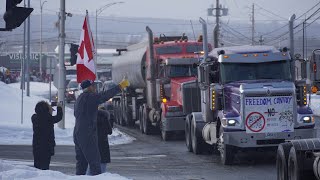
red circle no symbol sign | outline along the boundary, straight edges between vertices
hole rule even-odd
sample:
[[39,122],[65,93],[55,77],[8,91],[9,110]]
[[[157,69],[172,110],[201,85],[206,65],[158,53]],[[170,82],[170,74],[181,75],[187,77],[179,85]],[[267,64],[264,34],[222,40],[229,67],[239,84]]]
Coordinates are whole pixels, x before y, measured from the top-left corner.
[[266,122],[265,118],[264,117],[261,113],[257,112],[252,112],[247,116],[246,121],[246,126],[250,131],[255,132],[259,132],[263,130],[265,126]]

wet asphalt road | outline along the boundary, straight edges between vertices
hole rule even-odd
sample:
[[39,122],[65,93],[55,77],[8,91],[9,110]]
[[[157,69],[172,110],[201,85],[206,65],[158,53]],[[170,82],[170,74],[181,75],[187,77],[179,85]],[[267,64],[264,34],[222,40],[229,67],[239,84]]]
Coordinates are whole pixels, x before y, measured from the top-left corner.
[[[236,157],[235,164],[231,166],[225,166],[221,165],[218,154],[195,155],[186,151],[184,140],[178,137],[175,140],[167,142],[162,141],[159,134],[149,135],[143,135],[139,132],[138,127],[131,129],[129,128],[119,127],[120,130],[136,138],[134,142],[130,144],[112,146],[111,151],[112,163],[108,164],[108,171],[112,173],[116,173],[129,178],[141,180],[163,180],[170,179],[174,180],[178,179],[199,180],[258,180],[271,180],[276,179],[275,156],[275,152],[254,152],[238,153]],[[75,155],[73,146],[57,146],[55,155],[52,159],[50,169],[60,171],[64,173],[72,175],[75,171]],[[32,165],[33,159],[31,146],[0,146],[0,159],[24,161],[28,165]],[[316,119],[318,129],[320,129],[320,118]]]

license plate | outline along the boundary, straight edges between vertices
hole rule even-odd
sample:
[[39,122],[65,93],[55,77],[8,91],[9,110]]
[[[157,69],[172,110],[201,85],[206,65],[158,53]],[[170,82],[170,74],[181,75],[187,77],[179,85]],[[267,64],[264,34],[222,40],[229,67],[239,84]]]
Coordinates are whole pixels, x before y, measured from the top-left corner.
[[265,133],[265,137],[268,138],[272,139],[276,138],[276,133]]

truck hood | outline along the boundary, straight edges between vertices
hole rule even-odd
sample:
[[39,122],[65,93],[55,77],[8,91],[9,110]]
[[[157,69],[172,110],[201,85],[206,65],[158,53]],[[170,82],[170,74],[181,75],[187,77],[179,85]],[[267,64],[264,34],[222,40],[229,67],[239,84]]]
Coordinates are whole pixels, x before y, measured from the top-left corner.
[[159,55],[158,58],[161,59],[165,60],[166,59],[178,59],[187,58],[185,57],[190,58],[196,58],[199,56],[192,54],[188,55],[190,54],[185,55],[187,54],[166,54],[164,55]]
[[289,82],[291,81],[279,80],[274,79],[270,79],[268,80],[251,80],[239,81],[225,84],[225,90],[229,90],[233,92],[234,93],[238,93],[240,94],[239,90],[241,85],[248,85],[245,87],[251,87],[253,86],[249,86],[254,84],[256,86],[253,88],[261,87],[261,88],[266,85],[273,85],[277,86],[280,85],[281,82]]
[[194,81],[198,78],[194,77],[179,77],[177,78],[172,78],[171,81],[171,94],[170,101],[175,101],[179,104],[182,105],[182,92],[181,88],[182,84],[187,82]]
[[240,86],[242,85],[245,89],[249,90],[250,89],[260,89],[266,87],[264,86],[269,86],[273,88],[287,87],[289,88],[293,86],[292,82],[288,81],[280,80],[276,80],[272,79],[274,80],[251,80],[234,82],[225,84],[224,87],[224,91],[226,103],[226,108],[228,112],[233,112],[235,111],[240,112]]

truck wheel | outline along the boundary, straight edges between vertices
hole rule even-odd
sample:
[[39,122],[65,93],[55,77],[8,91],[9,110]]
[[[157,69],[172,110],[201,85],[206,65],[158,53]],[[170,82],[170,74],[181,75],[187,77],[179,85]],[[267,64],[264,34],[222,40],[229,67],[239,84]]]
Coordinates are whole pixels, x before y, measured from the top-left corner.
[[185,129],[185,140],[187,148],[189,152],[192,152],[192,148],[191,137],[191,132],[190,134],[191,128],[190,129],[191,125],[191,121],[190,120],[192,116],[190,115],[189,114],[186,118]]
[[121,116],[120,113],[121,113],[120,102],[117,102],[117,124],[120,125]]
[[191,137],[192,151],[196,154],[201,154],[202,150],[203,143],[201,142],[203,141],[199,134],[197,133],[196,124],[195,120],[193,119],[192,118],[191,125]]
[[115,100],[113,103],[114,111],[114,115],[115,123],[118,124],[117,115],[117,104]]
[[139,124],[140,130],[143,135],[144,131],[143,128],[144,130],[143,125],[143,106],[140,106],[139,109]]
[[220,156],[222,164],[225,165],[232,165],[233,163],[235,151],[233,146],[225,144],[224,145],[223,138],[223,133],[222,126],[220,129],[218,143],[218,148],[220,152]]
[[318,180],[320,180],[320,157],[317,157],[314,161],[313,166],[313,170],[314,174],[317,179]]
[[128,125],[129,127],[133,127],[135,123],[132,118],[132,110],[129,106],[125,105],[124,104],[124,109],[125,109],[124,113],[126,114],[124,114],[126,125]]
[[293,147],[291,147],[288,160],[288,179],[291,180],[298,180],[302,179],[301,167],[300,166],[302,165],[298,163],[302,161],[297,158],[299,158],[297,154],[296,150],[293,145]]
[[144,134],[149,135],[151,132],[151,124],[149,120],[148,115],[147,107],[144,105],[143,108],[143,117],[142,115],[143,119],[143,130]]
[[122,98],[120,102],[120,108],[119,106],[120,112],[119,111],[120,117],[119,121],[120,119],[120,125],[122,126],[126,126],[127,125],[125,119],[125,114],[124,101]]
[[276,163],[277,173],[277,180],[288,180],[288,159],[290,150],[292,146],[292,144],[290,143],[281,143],[283,144],[279,144],[277,151]]

